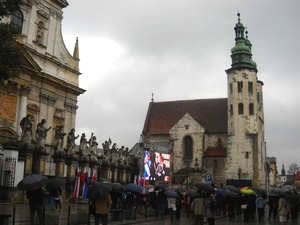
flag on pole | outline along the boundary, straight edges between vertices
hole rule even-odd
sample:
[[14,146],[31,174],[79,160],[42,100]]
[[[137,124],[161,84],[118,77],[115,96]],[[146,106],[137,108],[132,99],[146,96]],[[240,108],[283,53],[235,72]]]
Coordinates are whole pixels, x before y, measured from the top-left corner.
[[74,198],[78,198],[79,194],[80,184],[81,172],[80,167],[77,167],[76,174],[76,179],[74,191],[73,196]]
[[86,170],[84,173],[84,181],[82,191],[82,196],[83,198],[87,198],[88,188],[88,173]]
[[94,168],[92,171],[91,182],[96,182],[96,178],[97,180],[96,176],[96,172]]

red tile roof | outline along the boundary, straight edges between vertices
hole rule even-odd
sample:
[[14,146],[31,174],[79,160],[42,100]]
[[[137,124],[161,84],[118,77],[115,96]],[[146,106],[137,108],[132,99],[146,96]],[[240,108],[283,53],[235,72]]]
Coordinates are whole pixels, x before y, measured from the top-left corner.
[[295,180],[300,180],[300,171],[297,171],[295,178]]
[[209,147],[205,150],[204,155],[204,157],[226,157],[227,155],[227,148],[221,147]]
[[207,99],[185,100],[174,101],[160,102],[150,102],[143,130],[143,134],[156,135],[169,134],[170,129],[187,113],[189,114],[201,125],[210,133],[227,133],[227,98],[222,98],[218,99]]

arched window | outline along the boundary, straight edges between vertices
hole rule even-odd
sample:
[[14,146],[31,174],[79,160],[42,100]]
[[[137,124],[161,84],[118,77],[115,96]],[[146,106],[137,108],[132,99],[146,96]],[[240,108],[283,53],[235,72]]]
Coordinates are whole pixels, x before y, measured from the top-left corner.
[[11,16],[10,27],[13,32],[17,34],[21,34],[22,32],[23,19],[23,15],[21,11],[17,10],[18,11],[13,12]]
[[254,107],[253,103],[250,103],[249,106],[249,115],[254,115]]
[[241,93],[243,88],[243,83],[244,82],[240,81],[237,83],[238,87],[238,92]]
[[248,91],[249,93],[253,93],[253,82],[250,82],[249,80],[248,85]]
[[238,114],[240,115],[244,113],[244,110],[243,103],[239,103],[238,106]]
[[184,136],[184,149],[185,157],[193,157],[193,140],[190,136],[186,136],[185,138]]

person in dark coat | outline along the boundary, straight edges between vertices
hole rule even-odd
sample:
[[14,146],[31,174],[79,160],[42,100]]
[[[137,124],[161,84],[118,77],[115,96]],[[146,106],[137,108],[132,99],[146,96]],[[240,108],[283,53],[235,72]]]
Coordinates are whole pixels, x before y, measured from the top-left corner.
[[249,195],[243,195],[241,201],[242,206],[246,206],[242,209],[243,211],[243,222],[249,222],[250,215],[249,204],[250,203],[249,199]]
[[50,196],[52,196],[54,200],[55,206],[56,211],[60,210],[60,212],[62,207],[61,204],[60,197],[62,193],[62,189],[60,188],[55,189],[50,191]]
[[228,205],[228,212],[229,218],[230,220],[235,219],[235,198],[230,196],[226,196],[226,202]]
[[159,191],[157,194],[157,202],[156,217],[160,216],[162,219],[165,213],[166,201],[166,197],[163,193],[163,191]]
[[183,202],[183,195],[180,193],[178,193],[178,197],[176,199],[176,205],[177,211],[176,209],[175,216],[178,221],[179,220],[181,215],[181,213]]
[[213,193],[211,194],[207,194],[207,195],[204,201],[205,212],[205,216],[207,219],[207,221],[208,225],[215,225],[215,221],[214,219],[217,207],[217,203],[216,203],[214,194]]
[[26,192],[26,195],[29,201],[30,217],[30,225],[34,225],[34,217],[36,211],[38,217],[39,223],[39,225],[44,225],[44,215],[43,217],[44,211],[44,191],[41,189],[43,188],[40,188],[36,189],[29,191]]

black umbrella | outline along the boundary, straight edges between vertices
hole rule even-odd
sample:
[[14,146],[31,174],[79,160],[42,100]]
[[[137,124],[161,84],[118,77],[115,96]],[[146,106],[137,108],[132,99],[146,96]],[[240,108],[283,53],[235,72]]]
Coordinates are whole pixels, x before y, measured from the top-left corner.
[[224,190],[228,190],[237,192],[238,191],[237,188],[231,185],[226,185],[224,188]]
[[225,196],[226,196],[234,198],[239,198],[240,197],[238,193],[234,191],[229,190],[225,190]]
[[165,195],[168,197],[172,197],[177,198],[178,197],[178,193],[174,191],[170,190],[168,190],[164,192],[164,196]]
[[125,188],[122,184],[118,183],[113,183],[113,187],[112,191],[114,192],[118,192],[121,193],[125,191]]
[[49,191],[55,190],[61,187],[65,184],[65,179],[57,177],[53,177],[55,178],[50,179],[46,185],[46,187],[45,188]]
[[187,194],[187,196],[191,197],[189,198],[194,198],[200,194],[195,190],[190,190]]
[[186,188],[180,187],[178,188],[177,189],[176,187],[175,192],[179,193],[183,193],[187,192]]
[[154,191],[165,191],[165,186],[163,185],[157,185],[156,187],[155,185]]
[[48,180],[48,178],[42,175],[38,174],[33,174],[29,175],[24,178],[18,183],[17,187],[22,190],[32,190],[37,189],[43,187],[47,184]]
[[193,185],[199,190],[197,191],[200,191],[208,193],[214,193],[214,188],[211,186],[205,183],[202,183],[198,182]]
[[111,190],[108,186],[103,184],[104,183],[93,183],[90,189],[90,191],[89,198],[92,200],[96,200],[94,199],[105,197]]
[[289,191],[285,189],[279,188],[274,188],[268,192],[268,195],[271,196],[286,196],[286,195]]
[[291,185],[285,185],[281,188],[287,190],[289,191],[290,190],[296,190],[295,186]]
[[252,190],[257,194],[262,194],[262,189],[261,189],[254,187],[250,187],[248,188]]
[[128,191],[136,192],[141,194],[143,190],[143,188],[133,183],[131,183],[126,185],[125,186],[125,190]]
[[125,191],[125,188],[122,184],[118,183],[102,182],[103,185],[110,189],[111,192],[117,192],[121,193]]

